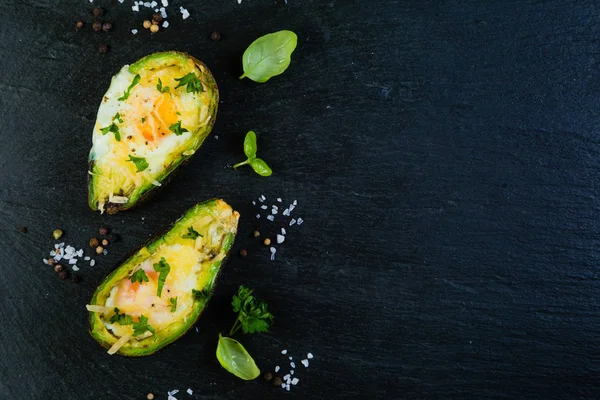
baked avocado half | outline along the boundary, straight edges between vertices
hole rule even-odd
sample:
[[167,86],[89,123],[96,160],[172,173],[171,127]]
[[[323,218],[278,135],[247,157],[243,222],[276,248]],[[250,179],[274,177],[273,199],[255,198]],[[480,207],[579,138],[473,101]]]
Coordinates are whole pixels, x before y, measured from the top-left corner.
[[237,229],[239,213],[222,200],[211,200],[195,206],[186,212],[167,233],[142,248],[110,274],[97,288],[87,308],[90,313],[90,334],[111,354],[115,353],[126,356],[143,356],[151,354],[177,339],[193,326],[209,301],[217,275],[225,258],[233,244]]
[[130,65],[124,66],[113,78],[99,108],[92,138],[93,143],[89,156],[89,189],[88,202],[91,209],[112,214],[132,207],[156,187],[161,186],[173,171],[196,152],[210,132],[216,119],[219,97],[217,85],[209,69],[200,61],[184,53],[172,51],[151,54]]

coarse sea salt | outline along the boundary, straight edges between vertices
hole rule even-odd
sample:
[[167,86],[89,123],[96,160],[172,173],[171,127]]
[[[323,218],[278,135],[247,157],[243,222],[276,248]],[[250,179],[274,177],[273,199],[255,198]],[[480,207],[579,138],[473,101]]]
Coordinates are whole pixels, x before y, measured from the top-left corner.
[[275,367],[275,372],[277,373],[280,369],[280,367],[278,366]]
[[297,384],[299,381],[299,379],[295,377],[294,377],[291,382],[292,385],[297,385]]
[[266,210],[268,208],[267,205],[262,205],[260,208],[264,210]]
[[290,366],[293,368],[295,368],[295,364],[292,360],[292,362],[290,362]]
[[271,260],[274,260],[275,258],[276,248],[274,247],[270,247],[271,255]]
[[285,238],[283,235],[278,234],[277,237],[277,243],[280,244],[284,242]]
[[167,28],[169,26],[169,22],[165,20],[164,22],[163,20],[163,25],[162,23],[163,28]]
[[286,353],[287,355],[287,350],[285,349],[281,351],[281,354],[285,355]]
[[313,359],[313,354],[309,352],[307,355],[307,359]]
[[268,215],[266,218],[270,221],[274,221],[274,216],[272,215]]
[[257,214],[256,217],[256,219],[260,219],[261,215],[260,217],[260,214]]
[[301,359],[301,363],[305,366],[303,367],[308,368],[309,364],[309,361],[307,359],[303,359],[302,361]]
[[77,271],[79,271],[79,267],[78,267],[75,265],[73,265],[72,270],[76,272]]
[[190,395],[193,395],[193,390],[190,388],[188,388],[186,392]]
[[281,204],[282,200],[281,198],[277,198],[277,200],[276,198],[277,202],[280,202]]
[[95,260],[93,259],[91,260],[90,261],[90,266],[92,266],[92,268],[95,264]]

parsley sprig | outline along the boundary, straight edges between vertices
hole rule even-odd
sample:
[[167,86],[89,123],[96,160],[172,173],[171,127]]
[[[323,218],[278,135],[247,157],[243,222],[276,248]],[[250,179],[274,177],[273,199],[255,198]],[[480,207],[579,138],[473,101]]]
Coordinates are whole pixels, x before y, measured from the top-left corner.
[[133,324],[132,318],[130,315],[124,314],[120,314],[120,312],[119,308],[115,307],[114,310],[115,314],[109,320],[111,324],[118,323],[121,325],[129,325]]
[[185,132],[189,132],[190,131],[183,127],[181,127],[181,122],[183,121],[178,121],[178,122],[173,124],[169,126],[170,131],[174,132],[176,136],[180,136],[181,135]]
[[121,141],[121,137],[119,129],[117,125],[113,122],[108,126],[100,129],[102,134],[105,135],[109,133],[113,133],[116,141]]
[[149,165],[146,159],[142,157],[137,157],[130,155],[129,156],[129,160],[125,160],[128,162],[132,162],[135,164],[137,171],[135,172],[141,172],[145,170],[149,167]]
[[182,236],[182,238],[187,239],[192,239],[194,240],[198,238],[199,237],[203,237],[203,235],[202,235],[196,231],[194,229],[191,225],[189,228],[188,226],[188,233],[187,233]]
[[267,310],[267,303],[252,296],[252,290],[241,285],[238,290],[238,294],[233,296],[232,305],[234,312],[239,314],[229,333],[231,337],[241,328],[244,333],[267,332],[274,318]]
[[164,93],[168,93],[170,92],[170,88],[167,86],[163,86],[162,82],[160,78],[158,78],[158,82],[156,86],[159,92]]
[[199,78],[192,72],[191,72],[181,78],[175,78],[175,80],[179,82],[175,89],[180,88],[178,87],[186,86],[186,93],[197,93],[203,91],[202,84]]
[[140,335],[147,331],[149,331],[153,334],[155,341],[156,339],[156,332],[154,328],[148,324],[148,318],[142,315],[140,315],[138,322],[134,322],[133,324],[133,328],[134,330],[133,335],[136,336]]
[[145,282],[149,282],[149,279],[145,272],[142,268],[140,268],[131,275],[130,279],[132,283],[136,283],[137,282],[141,283]]
[[133,87],[137,85],[140,82],[141,78],[139,74],[136,74],[134,78],[128,88],[127,88],[122,96],[118,98],[118,101],[123,101],[127,99],[130,95],[130,93]]
[[166,261],[163,256],[158,263],[153,264],[154,270],[159,273],[157,293],[157,296],[161,296],[164,285],[166,278],[170,271],[170,265]]

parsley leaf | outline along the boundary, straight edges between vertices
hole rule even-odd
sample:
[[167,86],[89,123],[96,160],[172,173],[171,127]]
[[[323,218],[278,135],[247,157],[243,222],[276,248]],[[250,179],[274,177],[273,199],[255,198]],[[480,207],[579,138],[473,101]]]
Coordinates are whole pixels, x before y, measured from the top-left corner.
[[185,132],[189,132],[190,131],[185,128],[181,127],[181,121],[177,121],[179,122],[173,124],[168,128],[173,132],[174,132],[176,136],[180,136],[181,135]]
[[105,135],[110,132],[115,134],[114,135],[116,141],[120,141],[121,139],[120,132],[118,127],[114,122],[109,125],[109,126],[102,128],[101,129],[102,134]]
[[159,273],[158,285],[157,292],[157,296],[161,296],[164,285],[166,278],[170,271],[170,265],[166,261],[164,257],[161,257],[161,260],[157,263],[153,264],[154,270]]
[[113,121],[116,120],[120,123],[123,123],[123,121],[121,117],[119,112],[117,112],[113,118]]
[[238,290],[238,294],[233,296],[232,305],[234,312],[238,313],[238,317],[230,331],[230,336],[234,334],[241,328],[244,333],[267,332],[274,318],[267,310],[267,304],[263,301],[256,298],[252,295],[253,290],[247,288],[241,285]]
[[133,323],[133,326],[134,330],[133,335],[136,336],[140,335],[147,331],[150,331],[153,335],[156,341],[156,332],[153,327],[151,327],[148,323],[148,318],[142,315],[140,315],[138,322]]
[[146,119],[145,117],[142,117],[141,120],[142,123],[145,123]]
[[156,86],[159,92],[163,93],[167,93],[170,92],[170,88],[167,86],[163,87],[163,86],[162,82],[160,78],[158,78],[158,82]]
[[129,97],[131,89],[139,83],[141,78],[139,74],[136,74],[132,82],[129,86],[125,91],[122,97],[118,98],[118,101],[123,101],[127,99]]
[[141,172],[147,169],[149,165],[145,158],[141,157],[137,157],[130,155],[129,156],[129,160],[126,161],[129,162],[133,162],[138,170],[135,172]]
[[116,306],[114,309],[115,314],[109,320],[111,324],[117,323],[117,322],[121,325],[129,325],[133,324],[132,317],[129,315],[122,313],[124,314],[119,314],[119,310]]
[[203,91],[202,84],[199,78],[192,72],[191,72],[181,78],[175,78],[175,80],[179,82],[175,89],[187,85],[186,90],[187,93],[195,93]]
[[171,304],[171,312],[175,312],[177,307],[177,297],[173,297],[175,298],[170,298],[169,301]]
[[183,238],[188,239],[194,239],[194,240],[198,237],[202,237],[204,236],[194,230],[194,228],[190,226],[189,228],[188,226],[188,233],[182,236]]
[[132,283],[140,282],[139,283],[150,281],[149,280],[149,279],[145,272],[142,268],[140,268],[131,275],[130,279]]

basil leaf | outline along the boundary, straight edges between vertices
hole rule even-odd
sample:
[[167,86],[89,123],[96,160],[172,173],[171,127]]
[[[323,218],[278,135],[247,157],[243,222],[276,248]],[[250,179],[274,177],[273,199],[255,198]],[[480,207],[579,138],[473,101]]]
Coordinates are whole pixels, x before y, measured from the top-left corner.
[[256,156],[257,148],[257,140],[256,135],[254,131],[250,131],[246,134],[244,142],[244,151],[245,155],[249,158],[253,158]]
[[244,73],[239,79],[247,77],[255,82],[264,83],[274,76],[281,74],[287,69],[291,61],[291,55],[295,49],[297,44],[297,36],[294,32],[287,30],[277,32],[265,35],[254,41],[246,50],[243,55],[243,67]]
[[219,338],[216,355],[219,362],[227,371],[244,380],[252,380],[256,378],[261,374],[253,359],[243,346],[237,340],[223,336],[219,333]]
[[272,171],[265,161],[259,158],[255,158],[251,160],[250,159],[249,163],[256,173],[262,176],[270,176],[272,173]]

